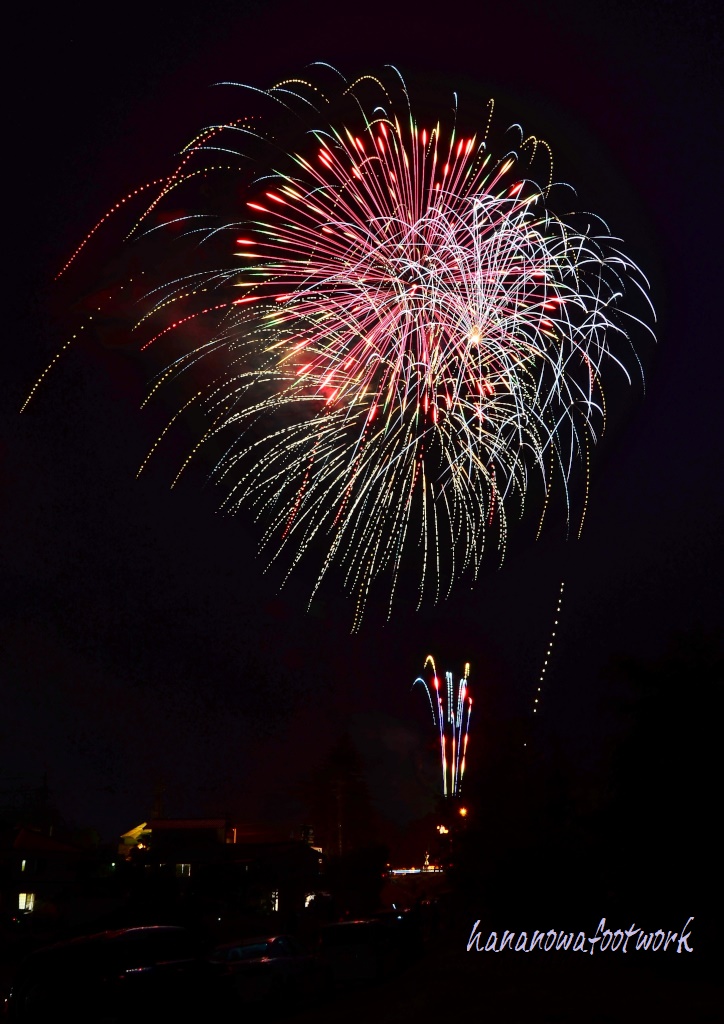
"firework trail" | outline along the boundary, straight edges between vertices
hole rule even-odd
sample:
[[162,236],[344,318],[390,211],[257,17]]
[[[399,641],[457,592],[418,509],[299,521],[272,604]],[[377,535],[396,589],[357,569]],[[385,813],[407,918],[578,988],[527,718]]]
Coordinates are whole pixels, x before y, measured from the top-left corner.
[[426,657],[424,668],[432,668],[432,677],[430,682],[419,676],[412,685],[422,684],[428,697],[435,726],[439,733],[443,796],[459,796],[465,770],[472,702],[468,692],[469,664],[465,665],[464,674],[455,690],[452,673],[446,671],[444,685],[438,676],[433,656]]
[[[533,713],[536,715],[540,708],[542,699],[542,690],[550,660],[551,660],[557,634],[563,601],[565,585],[565,582],[561,582],[558,593],[553,626],[548,639],[548,643],[540,672],[532,709]],[[527,747],[527,742],[523,742],[523,746]]]
[[[559,487],[572,520],[571,482],[576,465],[583,468],[587,498],[589,449],[605,427],[602,371],[639,363],[628,331],[643,322],[622,304],[640,295],[649,318],[647,282],[600,220],[557,215],[551,210],[552,168],[546,144],[518,131],[514,150],[508,137],[497,156],[489,138],[493,101],[478,133],[462,130],[457,121],[416,120],[404,81],[395,69],[349,83],[326,64],[313,72],[334,82],[326,91],[312,81],[289,79],[265,91],[241,86],[243,96],[262,105],[262,116],[207,128],[192,142],[131,231],[130,240],[157,247],[160,236],[178,257],[148,257],[147,270],[161,276],[145,297],[134,330],[141,348],[166,346],[172,353],[152,389],[207,373],[151,448],[152,452],[189,406],[203,411],[205,427],[178,475],[205,445],[219,451],[212,475],[226,490],[221,508],[230,513],[249,506],[265,523],[261,547],[286,561],[287,575],[310,550],[322,563],[313,594],[334,565],[356,599],[353,630],[359,627],[373,582],[386,578],[390,609],[400,575],[415,572],[420,597],[446,598],[457,577],[477,578],[485,549],[504,557],[510,515],[523,516],[526,499],[548,509],[551,490]],[[547,170],[543,186],[527,175],[541,155]]]

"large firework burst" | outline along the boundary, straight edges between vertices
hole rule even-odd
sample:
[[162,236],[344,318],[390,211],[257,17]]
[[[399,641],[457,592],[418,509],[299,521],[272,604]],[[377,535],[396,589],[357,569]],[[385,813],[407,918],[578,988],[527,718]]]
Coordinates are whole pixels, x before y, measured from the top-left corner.
[[[343,568],[347,587],[356,597],[354,628],[358,627],[374,579],[386,576],[391,603],[400,573],[416,563],[420,596],[445,597],[457,576],[478,574],[484,550],[492,546],[503,559],[510,514],[522,515],[527,495],[534,494],[542,522],[554,484],[561,485],[570,522],[572,470],[581,463],[585,512],[589,450],[605,426],[602,370],[637,360],[628,329],[635,317],[621,308],[627,289],[647,296],[646,280],[599,220],[556,215],[550,207],[552,172],[546,143],[518,132],[516,147],[495,152],[489,138],[492,102],[478,134],[463,133],[454,116],[446,123],[416,120],[404,82],[393,68],[385,81],[367,75],[349,84],[339,76],[332,91],[339,113],[315,83],[295,79],[243,94],[268,105],[270,116],[209,127],[193,141],[132,232],[137,237],[175,233],[174,248],[190,240],[180,266],[148,292],[137,328],[147,346],[164,335],[182,345],[153,389],[203,363],[214,370],[188,403],[203,408],[207,424],[194,453],[221,433],[225,442],[212,474],[226,487],[225,511],[251,505],[266,524],[261,544],[292,568],[311,547],[322,556],[317,586],[335,562]],[[171,216],[178,196],[202,179],[198,209]],[[215,190],[236,208],[213,218],[206,207]],[[548,171],[541,186],[528,175],[538,152]]]

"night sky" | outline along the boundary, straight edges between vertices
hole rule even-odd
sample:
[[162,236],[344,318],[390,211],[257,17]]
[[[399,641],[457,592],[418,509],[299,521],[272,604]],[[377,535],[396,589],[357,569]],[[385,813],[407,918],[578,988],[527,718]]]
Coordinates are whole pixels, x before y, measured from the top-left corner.
[[[305,785],[345,730],[362,753],[372,802],[381,816],[399,826],[433,808],[435,778],[427,704],[411,687],[428,653],[457,673],[468,660],[476,705],[470,740],[471,786],[485,765],[482,749],[527,723],[562,580],[566,594],[532,743],[577,771],[598,770],[632,726],[615,708],[621,663],[662,664],[677,650],[681,686],[660,695],[687,729],[683,758],[708,736],[721,704],[720,691],[686,670],[689,649],[713,649],[720,621],[721,524],[721,11],[718,2],[490,3],[441,4],[429,17],[418,4],[372,2],[358,5],[234,3],[122,5],[111,15],[86,5],[15,17],[16,76],[9,85],[5,201],[6,306],[0,555],[2,570],[0,780],[5,790],[47,777],[52,799],[67,819],[111,838],[149,817],[155,786],[165,786],[165,810],[171,816],[226,813],[281,824],[303,820]],[[35,379],[74,329],[92,276],[112,254],[117,235],[88,248],[82,267],[60,288],[52,276],[98,218],[120,195],[171,168],[175,152],[216,115],[215,81],[230,79],[265,87],[316,60],[329,61],[351,77],[390,63],[439,87],[443,113],[453,95],[498,98],[503,112],[552,143],[558,176],[576,181],[580,205],[603,215],[650,278],[659,320],[657,346],[642,344],[647,389],[613,387],[612,426],[595,457],[589,513],[581,541],[566,540],[563,521],[551,519],[540,542],[519,530],[502,569],[490,566],[473,590],[463,584],[445,604],[418,612],[403,598],[387,624],[384,607],[372,606],[359,635],[350,636],[353,605],[332,582],[307,613],[313,565],[280,590],[281,576],[255,555],[260,529],[249,517],[223,518],[202,463],[174,491],[169,488],[185,450],[183,436],[161,452],[141,479],[134,477],[164,417],[138,409],[152,368],[131,346],[95,335],[64,355],[22,417],[17,413]],[[659,759],[682,757],[662,733]],[[699,795],[716,792],[715,778],[695,779]]]

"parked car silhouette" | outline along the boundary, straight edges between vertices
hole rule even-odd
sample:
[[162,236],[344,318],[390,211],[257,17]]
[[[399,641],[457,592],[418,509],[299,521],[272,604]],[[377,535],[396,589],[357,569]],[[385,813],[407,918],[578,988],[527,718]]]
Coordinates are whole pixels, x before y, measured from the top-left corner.
[[401,949],[396,930],[384,921],[372,919],[339,922],[325,926],[320,933],[320,953],[323,963],[330,973],[333,983],[338,987],[359,982],[372,982],[384,979],[396,971],[401,963]]
[[34,952],[20,965],[5,1004],[6,1015],[11,1021],[44,1022],[63,1018],[106,1024],[130,1020],[142,1009],[159,1015],[159,1019],[185,1020],[206,1011],[223,992],[219,971],[204,957],[194,935],[184,928],[172,926],[146,926],[107,931],[60,942]]
[[374,915],[374,920],[378,921],[385,925],[391,932],[391,939],[394,945],[398,960],[398,966],[403,967],[413,962],[423,954],[425,947],[424,917],[419,908],[410,908],[387,910]]
[[221,966],[231,980],[236,997],[244,1002],[279,1000],[304,1000],[320,994],[325,987],[326,976],[319,956],[305,951],[296,939],[286,934],[267,937],[259,937],[226,943],[213,950],[209,956],[210,961],[217,967]]

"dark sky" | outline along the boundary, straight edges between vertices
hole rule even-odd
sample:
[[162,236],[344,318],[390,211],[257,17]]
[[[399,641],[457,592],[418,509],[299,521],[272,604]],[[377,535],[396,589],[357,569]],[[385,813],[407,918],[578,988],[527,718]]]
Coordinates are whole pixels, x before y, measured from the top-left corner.
[[[153,2],[107,10],[84,5],[16,18],[16,75],[10,86],[5,224],[7,326],[2,434],[2,570],[0,780],[4,788],[36,780],[46,771],[54,799],[67,817],[110,838],[148,816],[155,784],[164,781],[168,814],[234,813],[285,820],[303,813],[294,793],[346,728],[365,757],[372,797],[382,814],[402,823],[432,806],[426,777],[415,767],[430,737],[423,697],[409,691],[428,651],[456,672],[469,660],[478,713],[471,734],[471,774],[477,748],[504,723],[528,715],[562,579],[567,587],[539,728],[583,763],[607,742],[606,693],[612,661],[663,658],[669,645],[718,630],[721,559],[721,316],[721,16],[718,2],[462,3],[425,15],[420,4],[208,3],[183,6]],[[214,116],[214,82],[228,78],[265,87],[313,60],[326,60],[352,75],[393,63],[412,76],[435,76],[446,110],[452,93],[494,97],[553,145],[560,173],[575,175],[581,203],[604,215],[648,274],[660,320],[656,350],[644,348],[647,387],[620,393],[621,408],[595,461],[590,510],[582,540],[566,542],[554,523],[537,545],[522,536],[504,564],[436,609],[400,608],[388,625],[374,607],[358,636],[349,636],[353,605],[332,587],[307,614],[310,573],[285,587],[255,554],[258,529],[247,519],[223,519],[201,470],[171,492],[181,448],[161,454],[144,479],[134,479],[158,422],[138,409],[150,368],[124,346],[87,343],[62,358],[22,418],[17,412],[37,375],[73,329],[72,303],[83,296],[82,271],[62,291],[52,285],[53,275],[94,222],[120,195],[169,169],[174,153]],[[708,715],[708,699],[682,678],[681,716]],[[93,269],[108,253],[101,242],[84,257]]]

